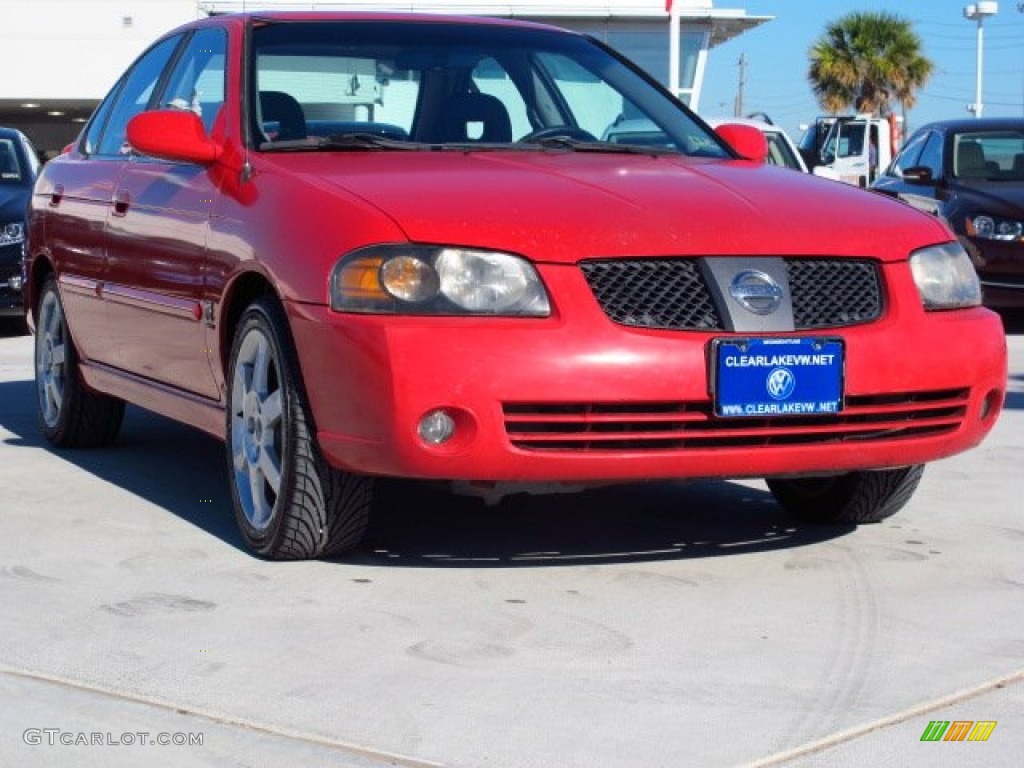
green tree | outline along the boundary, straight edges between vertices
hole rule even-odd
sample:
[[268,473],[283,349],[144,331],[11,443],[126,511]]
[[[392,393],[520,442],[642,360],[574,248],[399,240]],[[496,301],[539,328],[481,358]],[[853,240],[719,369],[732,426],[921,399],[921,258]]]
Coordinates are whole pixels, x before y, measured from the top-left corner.
[[808,78],[821,106],[832,113],[845,111],[852,107],[858,112],[886,112],[893,97],[900,100],[906,109],[914,105],[916,90],[924,85],[934,70],[934,64],[922,54],[920,40],[909,21],[887,12],[853,12],[827,25],[824,33],[811,47]]

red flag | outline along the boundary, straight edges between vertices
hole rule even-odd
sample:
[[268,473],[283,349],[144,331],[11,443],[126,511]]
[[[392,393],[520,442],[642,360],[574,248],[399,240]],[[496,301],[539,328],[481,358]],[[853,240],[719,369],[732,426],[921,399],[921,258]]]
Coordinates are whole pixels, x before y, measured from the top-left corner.
[[666,0],[665,9],[667,13],[671,13],[672,6],[673,2],[673,0]]

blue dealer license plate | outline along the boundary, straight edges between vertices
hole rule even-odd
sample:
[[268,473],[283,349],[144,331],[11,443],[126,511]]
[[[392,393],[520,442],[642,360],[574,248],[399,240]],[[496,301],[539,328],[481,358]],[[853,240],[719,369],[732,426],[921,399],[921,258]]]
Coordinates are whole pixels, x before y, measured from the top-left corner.
[[808,338],[774,338],[718,339],[712,342],[713,375],[712,379],[716,415],[724,417],[765,417],[794,416],[838,413],[842,409],[843,391],[844,349],[840,339]]

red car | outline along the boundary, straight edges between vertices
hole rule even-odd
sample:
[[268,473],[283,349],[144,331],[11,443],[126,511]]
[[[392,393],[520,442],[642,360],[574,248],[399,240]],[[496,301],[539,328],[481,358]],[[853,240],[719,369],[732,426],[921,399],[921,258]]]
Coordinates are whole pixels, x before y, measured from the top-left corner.
[[[44,435],[57,447],[106,445],[116,439],[126,400],[224,438],[237,520],[251,549],[268,558],[306,558],[354,548],[367,526],[374,476],[455,480],[506,489],[533,482],[592,484],[642,479],[764,477],[782,505],[804,519],[873,522],[900,509],[918,485],[923,464],[978,445],[998,418],[1006,387],[1006,349],[999,317],[981,307],[977,277],[956,238],[938,220],[876,195],[763,164],[765,143],[756,129],[725,125],[715,133],[639,69],[589,37],[537,25],[493,20],[388,14],[264,13],[206,18],[169,33],[140,57],[101,104],[74,147],[44,168],[30,207],[26,300],[35,326],[39,416]],[[637,144],[600,141],[618,122],[648,120],[665,140]]]

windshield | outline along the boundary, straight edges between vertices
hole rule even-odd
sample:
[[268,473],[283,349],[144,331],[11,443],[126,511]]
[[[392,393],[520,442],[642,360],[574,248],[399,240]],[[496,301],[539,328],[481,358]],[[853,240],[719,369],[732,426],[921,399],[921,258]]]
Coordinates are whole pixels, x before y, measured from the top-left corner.
[[836,158],[857,157],[861,156],[864,150],[865,130],[865,122],[848,122],[840,120],[833,125],[821,154],[826,164],[833,162]]
[[768,154],[767,163],[802,171],[801,163],[792,147],[779,131],[766,131],[765,136],[768,147]]
[[[253,144],[260,149],[397,148],[396,142],[406,142],[418,149],[469,148],[573,149],[611,151],[645,150],[711,157],[729,157],[728,150],[692,118],[685,108],[602,47],[582,36],[545,30],[476,23],[369,21],[287,21],[254,28],[251,62]],[[632,123],[647,126],[649,135],[636,135],[634,144],[614,127]],[[361,133],[361,141],[316,140]]]
[[9,184],[20,184],[23,179],[23,173],[13,141],[5,138],[0,138],[0,183]]
[[983,179],[993,181],[1024,181],[1024,132],[1013,130],[1000,130],[998,131],[971,131],[956,134],[953,138],[954,177],[964,179]]

